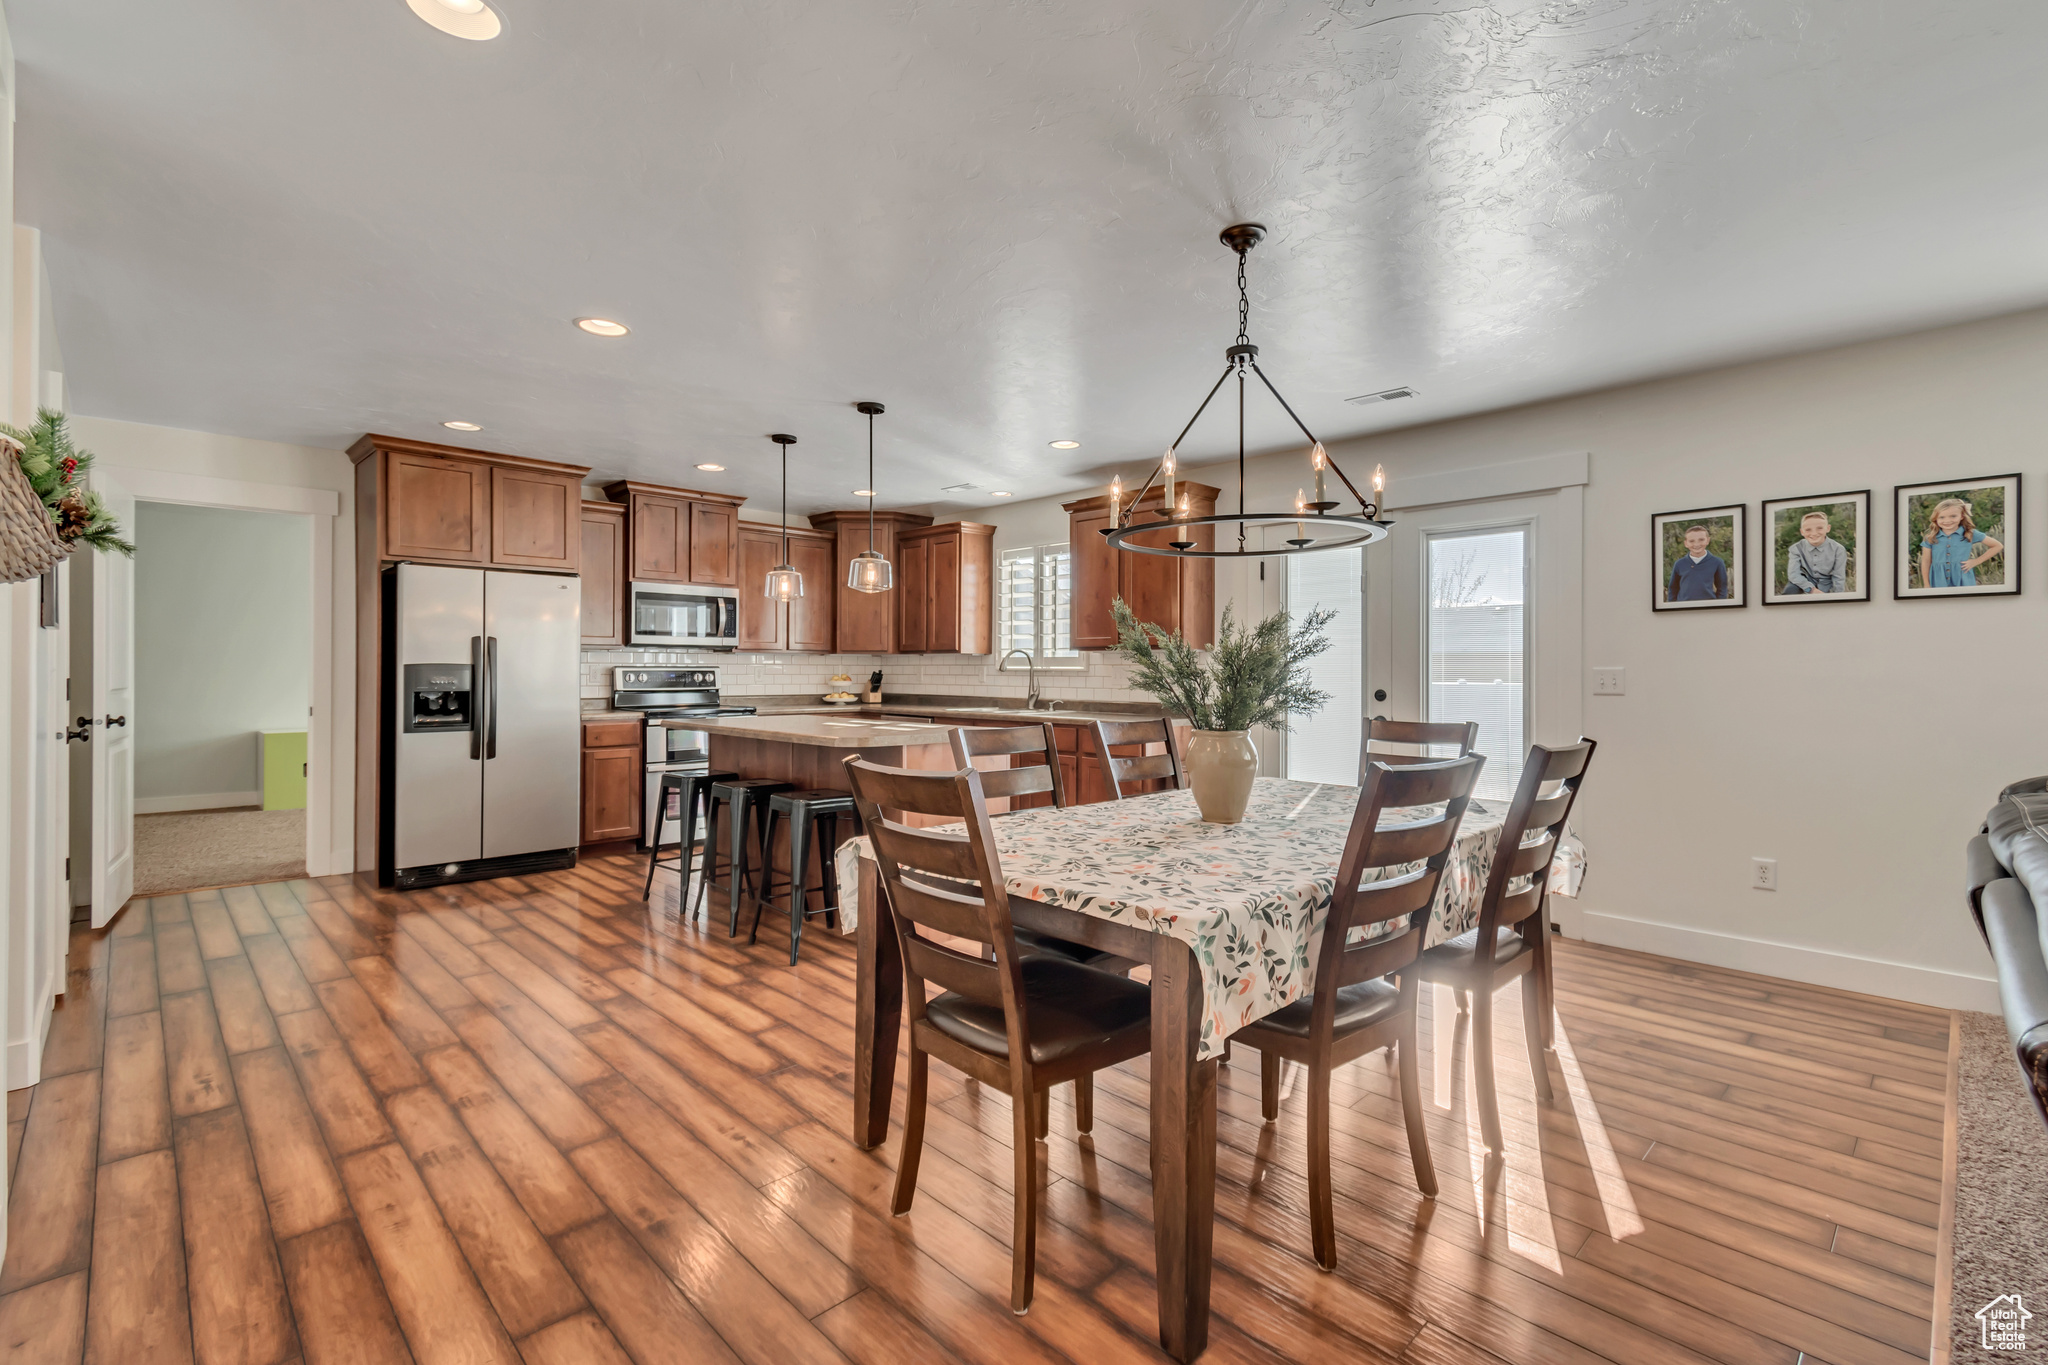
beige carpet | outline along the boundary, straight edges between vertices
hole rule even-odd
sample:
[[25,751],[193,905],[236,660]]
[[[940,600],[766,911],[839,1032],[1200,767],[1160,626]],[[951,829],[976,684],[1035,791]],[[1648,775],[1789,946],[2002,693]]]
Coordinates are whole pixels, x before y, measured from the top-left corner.
[[249,808],[137,816],[135,824],[135,895],[155,895],[211,887],[291,879],[306,876],[306,830],[304,809],[269,811]]
[[[1953,1279],[1950,1320],[1952,1365],[1988,1365],[2048,1356],[2048,1130],[2027,1094],[2001,1017],[1965,1011],[1960,1015]],[[2033,1319],[2027,1326],[2025,1351],[1984,1350],[1977,1312],[1999,1296],[2017,1293]]]

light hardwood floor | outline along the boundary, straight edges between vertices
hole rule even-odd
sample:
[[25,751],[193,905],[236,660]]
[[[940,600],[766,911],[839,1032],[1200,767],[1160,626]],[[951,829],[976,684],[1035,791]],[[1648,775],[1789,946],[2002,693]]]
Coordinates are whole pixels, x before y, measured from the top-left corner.
[[[1077,1138],[1065,1090],[1055,1096],[1035,1307],[1009,1314],[1008,1102],[936,1066],[918,1202],[906,1219],[886,1213],[894,1147],[862,1154],[850,1141],[851,942],[815,926],[793,971],[771,915],[757,949],[679,920],[672,872],[643,905],[638,860],[600,856],[571,872],[398,896],[337,878],[134,901],[106,933],[79,932],[39,1086],[9,1096],[10,1247],[0,1281],[0,1353],[13,1365],[53,1362],[512,1362],[1113,1362],[1163,1360],[1155,1345],[1143,1062],[1098,1078],[1095,1134]],[[1241,1051],[1221,1082],[1212,1362],[1340,1361],[1874,1365],[1927,1359],[1941,1171],[1949,1017],[1940,1011],[1568,942],[1560,951],[1555,1106],[1536,1107],[1513,1001],[1498,1012],[1507,1160],[1487,1163],[1467,1119],[1463,1021],[1425,992],[1423,1094],[1450,1098],[1428,1121],[1443,1193],[1433,1204],[1414,1192],[1393,1073],[1382,1055],[1341,1071],[1334,1137],[1341,1265],[1319,1274],[1309,1255],[1301,1097],[1290,1090],[1277,1125],[1260,1123],[1257,1059]]]

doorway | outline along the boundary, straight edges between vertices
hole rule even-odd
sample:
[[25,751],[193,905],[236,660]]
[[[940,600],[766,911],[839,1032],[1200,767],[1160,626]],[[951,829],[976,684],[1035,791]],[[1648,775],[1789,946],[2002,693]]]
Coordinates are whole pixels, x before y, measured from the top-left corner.
[[[98,718],[90,744],[94,750],[125,747],[119,771],[97,776],[84,745],[73,754],[76,807],[98,798],[105,811],[72,822],[73,861],[90,867],[122,843],[129,851],[125,890],[144,896],[305,876],[319,860],[308,800],[317,746],[309,744],[316,689],[316,584],[321,516],[232,506],[136,492],[132,516],[137,557],[120,565],[95,564],[73,584],[74,639],[95,642],[73,659],[74,686],[91,696],[100,674],[127,670],[133,682],[121,715]],[[94,629],[94,610],[128,615],[127,629]],[[133,578],[124,591],[95,590],[94,575]],[[73,901],[91,903],[92,882],[74,881]],[[118,906],[95,907],[97,922]]]

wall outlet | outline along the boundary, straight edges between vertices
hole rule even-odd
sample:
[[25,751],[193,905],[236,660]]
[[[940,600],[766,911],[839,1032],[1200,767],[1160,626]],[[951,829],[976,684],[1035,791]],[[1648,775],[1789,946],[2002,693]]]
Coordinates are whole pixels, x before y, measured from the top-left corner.
[[1620,667],[1593,668],[1593,691],[1595,695],[1625,695],[1625,669]]
[[1777,887],[1777,863],[1774,858],[1753,858],[1752,888],[1760,890],[1775,891]]

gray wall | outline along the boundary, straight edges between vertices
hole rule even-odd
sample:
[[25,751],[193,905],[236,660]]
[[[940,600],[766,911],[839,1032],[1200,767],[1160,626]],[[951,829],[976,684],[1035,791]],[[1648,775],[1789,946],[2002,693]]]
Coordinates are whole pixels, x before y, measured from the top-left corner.
[[311,682],[311,526],[306,517],[145,502],[136,507],[136,791],[137,800],[250,792],[259,786],[254,731],[306,728]]

